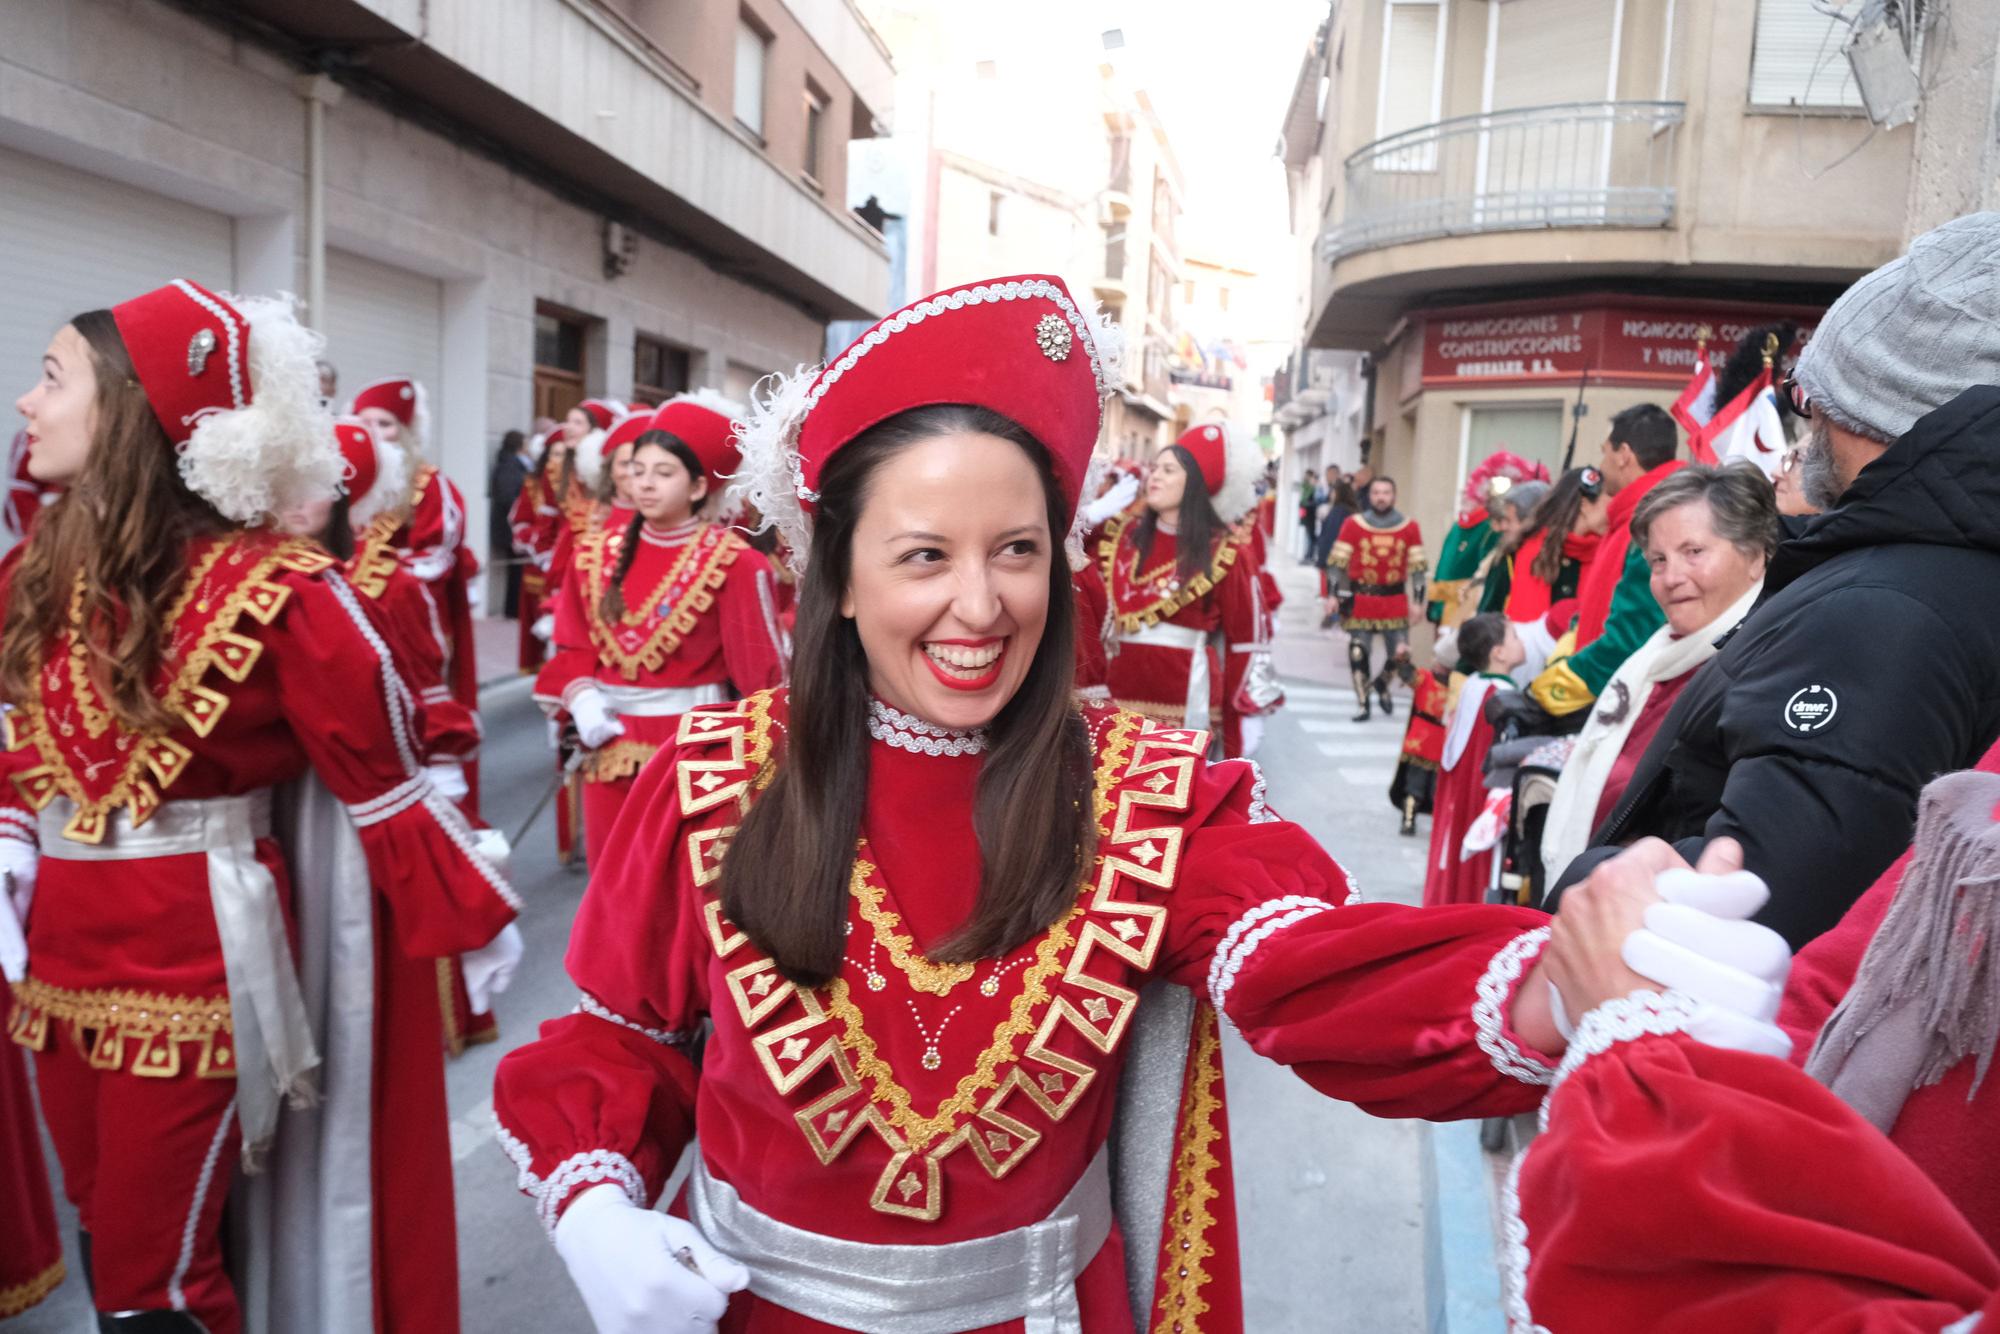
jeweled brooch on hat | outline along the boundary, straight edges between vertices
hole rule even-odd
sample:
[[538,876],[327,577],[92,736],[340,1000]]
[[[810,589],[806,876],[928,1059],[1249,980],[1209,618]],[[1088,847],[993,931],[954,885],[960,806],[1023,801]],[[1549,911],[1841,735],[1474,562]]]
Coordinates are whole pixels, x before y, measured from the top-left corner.
[[205,327],[198,330],[192,337],[188,346],[187,359],[188,374],[192,377],[199,377],[205,369],[206,361],[217,347],[217,337],[211,329]]
[[1066,360],[1073,346],[1074,335],[1068,323],[1061,315],[1048,314],[1043,316],[1036,326],[1036,337],[1038,345],[1043,354],[1053,361],[1060,362]]

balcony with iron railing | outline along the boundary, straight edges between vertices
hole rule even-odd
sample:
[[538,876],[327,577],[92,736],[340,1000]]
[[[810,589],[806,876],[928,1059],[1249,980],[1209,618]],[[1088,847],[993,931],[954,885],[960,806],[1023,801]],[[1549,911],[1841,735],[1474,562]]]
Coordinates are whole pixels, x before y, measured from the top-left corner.
[[1366,145],[1346,158],[1342,216],[1319,239],[1319,256],[1330,264],[1365,251],[1424,240],[1502,232],[1575,228],[1666,228],[1674,219],[1677,140],[1685,103],[1616,101],[1559,104],[1468,115],[1410,129]]

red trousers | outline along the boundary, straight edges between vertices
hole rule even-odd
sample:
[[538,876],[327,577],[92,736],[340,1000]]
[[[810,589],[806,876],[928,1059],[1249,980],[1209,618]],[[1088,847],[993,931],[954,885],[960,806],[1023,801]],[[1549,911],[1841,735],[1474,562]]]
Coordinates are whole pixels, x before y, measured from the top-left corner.
[[0,1037],[0,1239],[0,1322],[41,1302],[64,1277],[63,1250],[56,1223],[23,1049]]
[[241,1146],[234,1110],[235,1081],[185,1075],[163,1080],[92,1068],[64,1027],[35,1058],[41,1104],[63,1172],[63,1186],[93,1244],[93,1299],[99,1312],[185,1310],[200,1320],[212,1334],[238,1334],[241,1324],[235,1291],[224,1269],[220,1223]]

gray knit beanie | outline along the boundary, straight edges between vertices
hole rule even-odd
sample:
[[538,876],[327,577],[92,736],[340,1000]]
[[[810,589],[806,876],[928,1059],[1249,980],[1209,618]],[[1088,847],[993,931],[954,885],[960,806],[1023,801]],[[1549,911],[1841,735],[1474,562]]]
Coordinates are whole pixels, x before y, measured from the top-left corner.
[[1907,253],[1858,280],[1830,308],[1799,358],[1794,374],[1813,410],[1845,429],[1884,442],[1895,442],[1921,418],[1976,384],[2000,384],[2000,211],[1962,216],[1914,239]]

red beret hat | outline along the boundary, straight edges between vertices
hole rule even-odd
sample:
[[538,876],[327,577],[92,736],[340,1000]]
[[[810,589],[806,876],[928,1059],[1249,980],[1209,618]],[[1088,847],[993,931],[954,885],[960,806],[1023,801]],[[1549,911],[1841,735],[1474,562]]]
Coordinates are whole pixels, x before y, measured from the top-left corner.
[[194,282],[180,279],[116,306],[110,311],[149,403],[171,444],[187,443],[199,421],[212,414],[249,407],[253,397],[249,361],[250,321],[231,304]]
[[405,426],[411,425],[417,412],[421,389],[413,379],[406,377],[393,377],[367,385],[356,393],[350,406],[350,412],[357,415],[365,409],[378,409],[389,413]]
[[734,422],[745,414],[743,407],[706,390],[677,396],[661,406],[651,417],[651,429],[665,431],[687,444],[695,452],[710,478],[729,478],[737,472],[741,457]]

